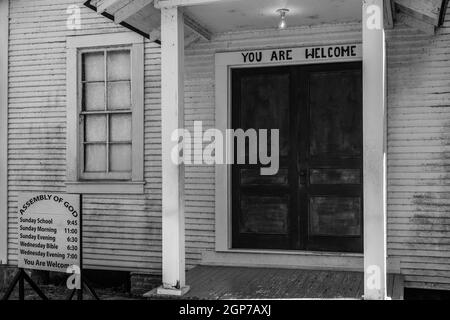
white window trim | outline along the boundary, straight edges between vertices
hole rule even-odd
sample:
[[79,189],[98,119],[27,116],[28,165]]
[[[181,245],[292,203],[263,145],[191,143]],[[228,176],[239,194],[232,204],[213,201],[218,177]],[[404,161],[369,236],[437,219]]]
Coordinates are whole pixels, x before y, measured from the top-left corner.
[[[304,55],[295,53],[301,53],[304,48],[315,48],[323,46],[294,47],[294,48],[278,48],[258,50],[246,50],[234,52],[226,52],[216,53],[215,58],[215,118],[216,128],[223,132],[231,127],[231,69],[236,68],[293,65],[320,64],[326,63],[347,62],[362,61],[362,49],[361,42],[343,43],[330,44],[325,47],[356,45],[356,56],[352,57],[317,59],[310,60],[306,59]],[[242,250],[232,248],[232,225],[231,221],[232,217],[231,188],[231,166],[218,164],[215,168],[215,250],[218,252],[241,252]],[[294,55],[291,61],[284,61],[270,62],[271,53],[275,50],[286,50],[292,49]],[[244,63],[242,53],[253,52],[263,52],[263,58],[260,62]],[[288,251],[292,254],[302,255],[309,252],[301,251]],[[227,144],[225,151],[227,155],[232,154],[232,152]],[[265,251],[263,250],[250,250],[253,252]],[[274,250],[273,252],[287,252]]]
[[8,175],[8,150],[7,146],[8,128],[8,49],[9,27],[9,0],[0,0],[0,85],[0,264],[7,264],[8,246]]
[[[144,192],[144,66],[144,38],[132,32],[68,37],[66,42],[67,54],[67,127],[67,147],[66,151],[67,167],[67,173],[66,192],[71,193],[95,193],[136,194]],[[132,119],[132,172],[130,181],[106,180],[98,181],[80,180],[79,167],[80,144],[79,137],[79,83],[79,51],[83,49],[106,48],[115,46],[131,46]]]

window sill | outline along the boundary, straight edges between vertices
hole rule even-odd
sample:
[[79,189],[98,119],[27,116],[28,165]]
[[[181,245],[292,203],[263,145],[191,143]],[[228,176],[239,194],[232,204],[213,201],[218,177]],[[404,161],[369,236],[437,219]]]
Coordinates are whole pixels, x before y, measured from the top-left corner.
[[66,182],[66,193],[92,194],[144,194],[144,186],[145,182],[141,181],[137,182],[109,181],[96,181],[92,182],[84,181],[79,181],[75,182]]

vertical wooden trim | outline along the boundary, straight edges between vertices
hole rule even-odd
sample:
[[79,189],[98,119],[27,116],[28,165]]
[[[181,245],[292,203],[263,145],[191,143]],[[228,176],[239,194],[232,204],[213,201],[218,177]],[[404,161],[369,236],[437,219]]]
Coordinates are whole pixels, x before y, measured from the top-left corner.
[[383,16],[383,0],[363,0],[362,14],[363,18],[363,145],[364,151],[363,155],[364,185],[364,299],[386,299],[386,293],[386,159],[386,87],[385,38]]
[[177,145],[177,141],[172,141],[171,136],[175,130],[184,126],[184,32],[183,15],[177,7],[163,8],[161,12],[161,34],[162,38],[161,55],[161,64],[162,76],[161,81],[162,121],[162,250],[163,289],[182,291],[185,286],[185,233],[184,210],[184,167],[173,162],[171,158],[171,151]]
[[[231,173],[230,165],[222,164],[215,164],[215,247],[216,251],[225,251],[231,248]],[[231,127],[231,108],[229,104],[229,97],[231,93],[229,89],[229,70],[227,65],[221,64],[220,58],[216,53],[215,62],[215,120],[216,126],[223,134],[226,139],[227,143],[224,144],[223,155],[228,156],[230,147],[227,145],[230,141],[226,135],[226,130]]]
[[0,264],[7,264],[8,228],[8,143],[7,139],[8,133],[8,63],[9,25],[9,0],[0,0],[0,85]]
[[78,79],[79,75],[78,64],[78,53],[76,47],[71,47],[67,49],[66,68],[66,102],[67,108],[66,112],[67,116],[67,130],[66,159],[66,179],[70,182],[78,181],[78,151],[79,147],[78,142],[78,126],[79,122],[78,115]]
[[144,42],[132,44],[131,56],[132,93],[132,107],[133,105],[132,114],[132,144],[132,181],[143,181],[144,177]]

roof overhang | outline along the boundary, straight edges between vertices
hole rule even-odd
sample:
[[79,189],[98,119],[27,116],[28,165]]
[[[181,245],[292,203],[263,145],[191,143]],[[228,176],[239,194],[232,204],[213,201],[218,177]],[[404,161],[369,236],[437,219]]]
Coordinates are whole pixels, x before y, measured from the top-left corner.
[[[156,7],[154,0],[87,0],[84,5],[116,23],[121,25],[155,42],[160,43],[161,36],[160,32],[161,16],[160,9]],[[201,38],[205,40],[210,40],[212,36],[208,29],[204,27],[187,14],[184,15],[185,31],[185,43],[187,45]]]
[[158,25],[154,24],[156,27],[153,26],[153,23],[147,27],[145,27],[145,24],[140,23],[136,23],[136,19],[124,19],[121,21],[115,20],[114,13],[116,12],[111,12],[106,9],[106,1],[96,0],[89,0],[83,3],[85,6],[95,11],[105,17],[123,26],[124,27],[129,29],[153,41],[160,42],[159,38],[152,39],[152,31],[156,29]]
[[[357,22],[361,20],[361,0],[343,0],[339,1],[329,0],[244,0],[101,0],[90,0],[85,2],[86,6],[109,19],[144,36],[152,41],[160,42],[160,8],[178,6],[183,10],[185,26],[186,45],[199,39],[210,40],[213,35],[228,32],[258,30],[276,28],[279,20],[278,8],[289,8],[288,23],[290,27],[331,23]],[[385,28],[389,29],[400,23],[405,24],[428,34],[432,34],[443,24],[449,0],[385,0]]]

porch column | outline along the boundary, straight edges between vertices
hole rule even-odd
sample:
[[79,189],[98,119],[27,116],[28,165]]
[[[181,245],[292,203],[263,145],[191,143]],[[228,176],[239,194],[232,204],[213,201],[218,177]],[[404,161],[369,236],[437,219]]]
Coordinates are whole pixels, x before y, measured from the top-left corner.
[[8,148],[7,144],[8,130],[8,51],[9,25],[9,0],[0,0],[0,265],[7,264],[8,238],[8,205],[7,200],[8,188],[7,173],[8,167],[7,163],[8,159]]
[[363,0],[363,112],[364,176],[364,299],[386,299],[386,180],[386,165],[385,122],[386,113],[385,84],[385,40],[383,16],[383,0]]
[[162,77],[161,81],[162,127],[161,133],[162,137],[162,260],[163,286],[157,289],[158,294],[181,295],[189,290],[185,285],[185,234],[184,211],[184,167],[175,163],[171,160],[171,150],[178,144],[170,139],[175,130],[184,126],[184,26],[183,15],[177,7],[162,7],[161,12],[161,63]]

